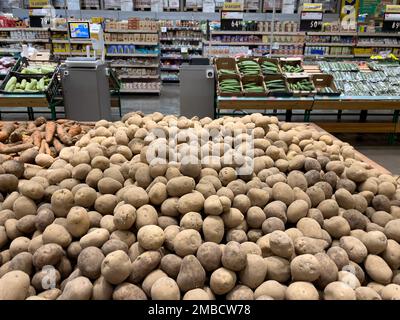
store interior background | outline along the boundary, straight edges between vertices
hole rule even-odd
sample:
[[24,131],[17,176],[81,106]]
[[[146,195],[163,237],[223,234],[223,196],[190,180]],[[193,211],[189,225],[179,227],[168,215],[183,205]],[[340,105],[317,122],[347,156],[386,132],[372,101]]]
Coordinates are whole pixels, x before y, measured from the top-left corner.
[[[395,174],[400,174],[400,141],[398,138],[394,144],[389,144],[386,134],[334,134],[340,139],[349,143],[357,148],[361,152],[371,159],[379,163]],[[122,114],[140,110],[146,114],[154,112],[160,112],[164,114],[172,114],[179,115],[180,105],[180,88],[179,83],[163,83],[160,95],[149,95],[145,94],[131,95],[122,95],[121,101],[122,103]],[[155,16],[153,12],[146,11],[124,12],[106,11],[102,10],[101,14],[105,16],[114,17],[115,15],[139,17],[143,18]],[[19,114],[2,114],[2,120],[24,120],[25,115]],[[341,1],[313,1],[328,3],[332,6],[339,7]],[[292,121],[302,122],[303,116],[299,114],[296,117],[296,111],[294,111]],[[159,16],[164,18],[172,15],[177,16],[178,12],[165,12]],[[190,12],[182,12],[182,19],[190,19]],[[113,108],[113,117],[116,121],[119,118],[118,111]],[[0,0],[3,6],[8,0]],[[312,120],[317,121],[320,119],[316,116]],[[14,8],[15,13],[22,9],[18,9]],[[38,111],[35,116],[41,115]],[[218,16],[217,12],[212,16]],[[281,116],[282,121],[285,118]],[[371,117],[372,121],[375,118]],[[338,16],[336,14],[331,16]]]

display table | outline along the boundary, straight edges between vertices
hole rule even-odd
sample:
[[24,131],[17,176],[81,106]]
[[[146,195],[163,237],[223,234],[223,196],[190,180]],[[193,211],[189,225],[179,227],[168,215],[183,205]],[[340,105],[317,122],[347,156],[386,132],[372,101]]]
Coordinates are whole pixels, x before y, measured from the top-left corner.
[[7,94],[0,94],[0,120],[1,118],[1,112],[6,113],[23,113],[20,111],[2,111],[1,108],[11,108],[9,107],[18,108],[27,108],[29,120],[34,120],[34,108],[39,108],[48,107],[50,110],[52,120],[56,120],[56,106],[62,105],[63,101],[62,97],[57,96],[57,97],[52,98],[49,102],[45,94],[34,94],[30,95],[24,94],[19,95],[15,94],[11,95]]
[[[291,121],[293,110],[305,110],[303,115],[305,123],[311,121],[311,115],[336,117],[336,122],[318,122],[319,125],[330,132],[377,133],[390,133],[390,142],[393,142],[395,133],[400,132],[399,116],[400,110],[400,96],[325,96],[303,97],[222,97],[218,96],[216,99],[215,110],[215,117],[219,117],[225,115],[231,115],[244,110],[254,110],[266,114],[277,114],[277,110],[285,110],[286,117],[285,121]],[[359,122],[342,122],[342,110],[353,110],[353,113],[346,113],[346,115],[359,116]],[[372,115],[381,117],[384,116],[390,118],[390,121],[374,122],[366,122],[370,111],[375,111]],[[326,112],[327,110],[334,111],[338,111],[336,113]],[[220,112],[222,111],[233,110],[233,112]],[[385,114],[381,111],[387,111]]]

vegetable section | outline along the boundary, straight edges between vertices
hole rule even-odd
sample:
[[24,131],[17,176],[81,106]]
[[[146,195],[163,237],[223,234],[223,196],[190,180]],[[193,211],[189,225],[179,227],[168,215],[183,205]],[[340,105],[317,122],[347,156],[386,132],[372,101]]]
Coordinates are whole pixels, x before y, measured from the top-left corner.
[[45,76],[39,79],[39,80],[35,78],[29,79],[25,79],[25,78],[19,81],[18,80],[16,76],[12,76],[7,82],[5,87],[4,90],[5,92],[22,93],[38,93],[46,91],[51,81],[51,79]]

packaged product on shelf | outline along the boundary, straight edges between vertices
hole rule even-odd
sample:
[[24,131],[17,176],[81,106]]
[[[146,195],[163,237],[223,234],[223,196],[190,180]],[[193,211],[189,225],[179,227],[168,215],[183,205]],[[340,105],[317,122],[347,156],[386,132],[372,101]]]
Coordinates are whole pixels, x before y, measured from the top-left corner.
[[277,11],[281,11],[282,7],[282,0],[264,0],[263,5],[263,10],[264,12],[268,11],[272,11],[274,8],[274,3],[275,5],[275,10]]

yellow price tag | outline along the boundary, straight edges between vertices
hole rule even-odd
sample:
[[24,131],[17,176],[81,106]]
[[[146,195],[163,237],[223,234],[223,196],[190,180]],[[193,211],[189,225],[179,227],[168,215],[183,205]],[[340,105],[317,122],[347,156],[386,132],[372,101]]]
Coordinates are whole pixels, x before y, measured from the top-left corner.
[[29,0],[29,4],[28,2],[30,8],[41,8],[49,5],[49,0]]
[[303,6],[303,10],[301,11],[321,12],[323,8],[322,3],[304,3]]
[[224,2],[223,9],[223,11],[243,11],[243,3],[237,2]]
[[385,12],[388,13],[400,13],[400,5],[386,5]]

